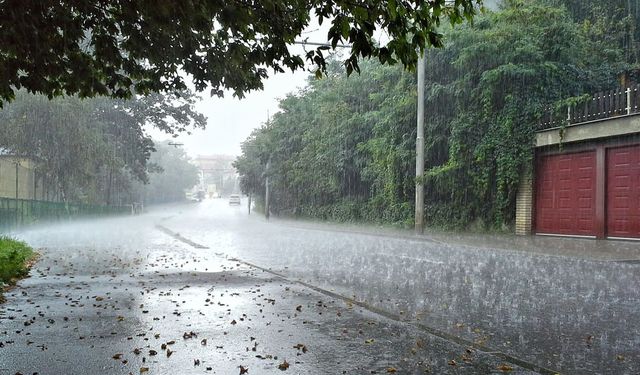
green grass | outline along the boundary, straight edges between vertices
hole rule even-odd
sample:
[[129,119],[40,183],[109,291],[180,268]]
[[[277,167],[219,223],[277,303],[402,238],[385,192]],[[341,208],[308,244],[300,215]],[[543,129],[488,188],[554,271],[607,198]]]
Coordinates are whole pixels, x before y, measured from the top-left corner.
[[28,267],[27,262],[35,256],[33,249],[23,242],[15,240],[5,236],[0,236],[0,285],[5,284],[13,284],[19,278],[26,276],[28,273]]

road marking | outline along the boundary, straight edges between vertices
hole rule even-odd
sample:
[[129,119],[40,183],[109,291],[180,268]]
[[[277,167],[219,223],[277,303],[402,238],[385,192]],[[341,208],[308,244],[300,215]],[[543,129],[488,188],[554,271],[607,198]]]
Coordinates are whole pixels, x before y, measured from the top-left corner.
[[193,247],[199,249],[209,249],[209,247],[196,243],[180,235],[179,233],[171,231],[171,230],[159,224],[156,224],[155,227],[162,232],[176,239],[188,244]]
[[[487,354],[492,355],[502,360],[516,365],[524,369],[536,372],[545,375],[556,375],[561,372],[552,370],[486,346],[446,332],[419,322],[408,321],[399,315],[353,299],[308,283],[298,279],[291,279],[285,275],[268,268],[262,267],[238,258],[227,258],[231,261],[237,262],[273,275],[293,284],[298,284],[324,295],[347,302],[367,310],[373,313],[402,324],[410,325],[427,333],[445,340],[462,346],[469,347]],[[196,243],[165,227],[160,225],[156,225],[157,229],[168,235],[189,245],[199,249],[209,249],[206,246]]]

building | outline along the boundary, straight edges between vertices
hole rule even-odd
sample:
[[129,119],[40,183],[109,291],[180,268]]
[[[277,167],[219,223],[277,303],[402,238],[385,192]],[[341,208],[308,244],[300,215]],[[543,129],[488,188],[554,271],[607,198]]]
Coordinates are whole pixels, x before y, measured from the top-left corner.
[[43,199],[43,188],[42,179],[38,178],[34,162],[28,158],[13,155],[6,152],[0,152],[0,197],[4,198],[23,199]]
[[535,156],[531,172],[522,178],[517,197],[516,210],[516,234],[576,236],[592,238],[640,239],[640,86],[627,88],[596,94],[587,102],[566,109],[566,118],[560,121],[549,121],[542,123],[536,135]]
[[228,155],[199,155],[193,160],[200,172],[201,184],[201,190],[205,191],[211,195],[215,193],[223,195],[228,195],[237,191],[237,172],[233,165],[236,157]]

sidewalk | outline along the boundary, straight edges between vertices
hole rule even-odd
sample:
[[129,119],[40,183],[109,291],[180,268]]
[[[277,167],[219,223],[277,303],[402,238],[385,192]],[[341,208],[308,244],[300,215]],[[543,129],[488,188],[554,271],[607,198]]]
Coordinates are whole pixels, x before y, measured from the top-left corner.
[[338,223],[303,221],[277,219],[271,221],[275,224],[310,230],[332,231],[415,241],[425,241],[493,250],[523,252],[535,255],[556,256],[595,261],[606,261],[627,262],[631,263],[640,262],[640,241],[608,240],[601,240],[554,236],[519,236],[508,234],[442,231],[426,228],[424,235],[417,235],[409,230],[397,229],[381,226],[347,223]]

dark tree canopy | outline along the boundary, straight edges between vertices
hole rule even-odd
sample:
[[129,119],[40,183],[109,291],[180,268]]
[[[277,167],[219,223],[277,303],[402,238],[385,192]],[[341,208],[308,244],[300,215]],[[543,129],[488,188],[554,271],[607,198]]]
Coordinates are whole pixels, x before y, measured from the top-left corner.
[[[278,72],[303,68],[306,59],[318,68],[318,73],[324,72],[327,47],[320,46],[303,56],[292,54],[288,47],[297,39],[313,17],[332,23],[326,39],[333,47],[340,43],[351,44],[350,54],[344,62],[347,72],[359,71],[358,59],[375,56],[383,63],[401,62],[406,68],[413,69],[417,60],[417,50],[442,45],[442,37],[436,29],[441,19],[456,23],[472,18],[483,0],[389,0],[162,0],[5,0],[0,3],[0,102],[12,100],[16,90],[22,88],[52,97],[64,94],[76,94],[82,97],[105,95],[120,98],[130,97],[133,92],[140,93],[181,90],[186,88],[184,72],[192,77],[198,91],[210,88],[212,94],[222,95],[222,89],[230,89],[240,98],[248,91],[262,88],[262,82],[271,71]],[[378,46],[372,36],[377,29],[385,31],[391,40],[385,47]]]

